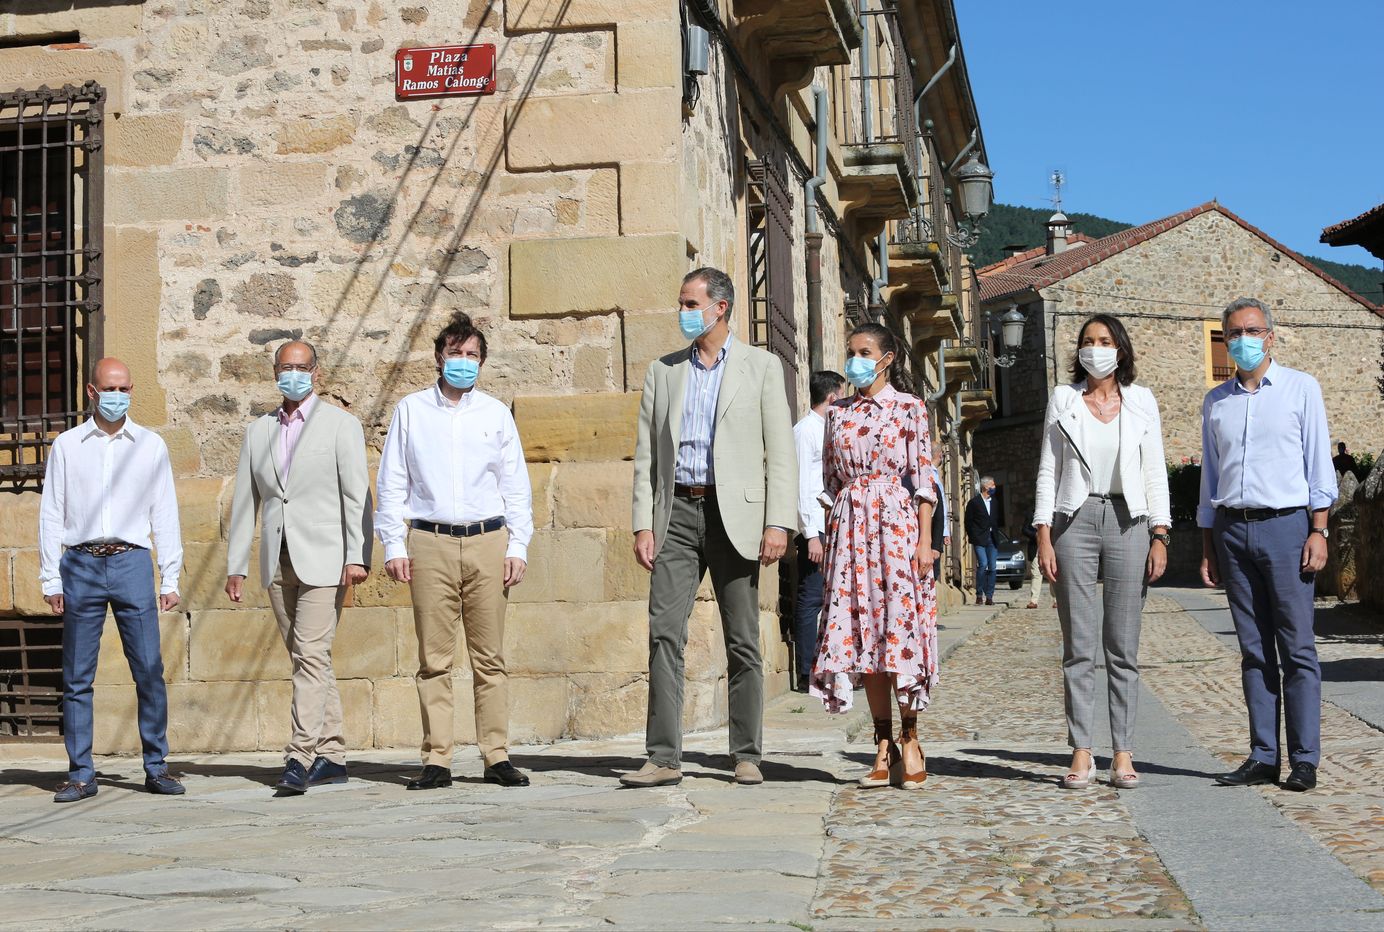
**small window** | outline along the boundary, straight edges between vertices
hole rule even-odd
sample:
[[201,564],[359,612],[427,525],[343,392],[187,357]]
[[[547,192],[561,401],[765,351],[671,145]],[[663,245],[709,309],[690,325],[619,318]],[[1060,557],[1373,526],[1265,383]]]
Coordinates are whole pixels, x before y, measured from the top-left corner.
[[1205,363],[1207,385],[1211,386],[1225,381],[1234,375],[1235,367],[1229,358],[1223,334],[1218,321],[1207,321],[1205,325]]

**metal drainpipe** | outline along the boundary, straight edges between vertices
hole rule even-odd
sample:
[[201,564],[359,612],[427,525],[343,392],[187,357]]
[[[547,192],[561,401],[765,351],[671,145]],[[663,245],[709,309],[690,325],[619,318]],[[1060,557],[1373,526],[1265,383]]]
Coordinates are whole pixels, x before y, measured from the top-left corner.
[[871,282],[871,288],[873,303],[879,305],[883,303],[882,288],[889,284],[888,271],[888,243],[887,220],[886,227],[879,235],[877,242],[877,249],[879,268],[879,276]]
[[816,121],[815,128],[815,175],[804,183],[804,193],[806,228],[805,238],[809,343],[809,364],[812,372],[824,369],[824,333],[821,308],[821,252],[823,237],[818,228],[817,191],[826,181],[828,122],[828,95],[824,88],[814,84],[813,89]]
[[861,57],[862,119],[862,128],[865,143],[872,142],[874,137],[871,112],[872,102],[871,80],[872,76],[870,18],[868,14],[868,0],[860,0],[861,21],[863,36],[861,47]]
[[973,130],[967,143],[958,153],[951,164],[947,168],[946,173],[951,174],[960,162],[976,145],[978,141],[978,128]]

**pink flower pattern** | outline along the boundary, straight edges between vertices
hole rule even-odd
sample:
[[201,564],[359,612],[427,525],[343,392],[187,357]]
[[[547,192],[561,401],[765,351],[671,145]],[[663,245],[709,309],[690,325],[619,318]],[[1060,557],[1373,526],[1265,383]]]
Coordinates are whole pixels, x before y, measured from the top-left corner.
[[827,589],[826,606],[819,625],[818,652],[810,682],[810,693],[822,699],[829,712],[845,712],[851,708],[853,690],[860,687],[863,673],[892,673],[898,703],[913,710],[925,710],[938,680],[935,583],[928,573],[921,580],[910,562],[919,542],[918,498],[936,502],[930,475],[930,440],[926,407],[919,398],[886,387],[871,398],[859,393],[828,409],[823,469],[826,494],[834,500],[828,523],[828,546],[823,563]]

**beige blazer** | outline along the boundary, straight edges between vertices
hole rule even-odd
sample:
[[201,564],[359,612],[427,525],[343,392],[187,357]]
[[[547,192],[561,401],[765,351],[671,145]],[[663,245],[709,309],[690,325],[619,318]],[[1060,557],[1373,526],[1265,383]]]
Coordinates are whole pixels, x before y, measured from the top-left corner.
[[[769,352],[735,340],[730,343],[717,405],[712,453],[719,512],[728,535],[741,557],[757,560],[764,528],[771,525],[791,530],[797,526],[798,467],[781,361]],[[651,362],[646,376],[640,408],[634,465],[633,530],[653,530],[656,554],[666,536],[674,490],[674,474],[681,433],[684,392],[691,364],[688,347]]]
[[346,564],[369,565],[372,536],[372,510],[362,426],[356,417],[319,397],[301,430],[287,478],[282,475],[277,452],[279,425],[274,413],[260,417],[247,428],[237,471],[228,542],[227,575],[246,575],[257,515],[263,525],[259,566],[262,584],[267,588],[274,579],[284,542],[288,545],[297,577],[307,586],[337,586]]

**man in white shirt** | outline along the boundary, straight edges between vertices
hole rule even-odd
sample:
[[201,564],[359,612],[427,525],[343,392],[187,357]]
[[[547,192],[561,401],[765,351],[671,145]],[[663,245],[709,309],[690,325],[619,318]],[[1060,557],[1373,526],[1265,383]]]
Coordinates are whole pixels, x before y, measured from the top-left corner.
[[462,624],[473,673],[477,741],[485,762],[485,781],[507,786],[526,786],[530,782],[508,759],[507,676],[502,652],[507,591],[525,577],[528,544],[533,532],[531,490],[522,447],[512,415],[502,402],[474,387],[487,354],[485,338],[464,313],[456,313],[434,342],[440,378],[433,386],[405,397],[396,408],[380,458],[375,529],[385,548],[386,572],[393,580],[410,583],[420,664],[417,680],[423,727],[423,771],[407,788],[421,790],[450,786],[454,742],[452,674],[458,631]]
[[[96,795],[98,788],[92,757],[93,725],[93,685],[108,606],[113,612],[136,690],[146,789],[155,794],[178,795],[186,791],[167,769],[167,697],[163,677],[158,612],[171,610],[179,604],[178,584],[183,555],[173,479],[166,445],[160,436],[135,424],[127,415],[133,385],[128,368],[116,358],[98,361],[85,391],[93,406],[90,420],[57,436],[48,455],[40,513],[40,578],[45,600],[55,614],[63,615],[63,708],[64,740],[69,759],[69,778],[56,792],[54,802],[75,802]],[[161,589],[156,598],[150,544],[157,548]]]
[[824,553],[826,511],[821,500],[824,490],[823,461],[826,409],[839,398],[845,383],[844,377],[834,371],[817,371],[809,379],[810,410],[793,428],[799,472],[797,561],[798,585],[793,631],[796,666],[796,692],[806,692],[808,679],[815,659],[819,617],[824,601],[825,580],[821,569]]

